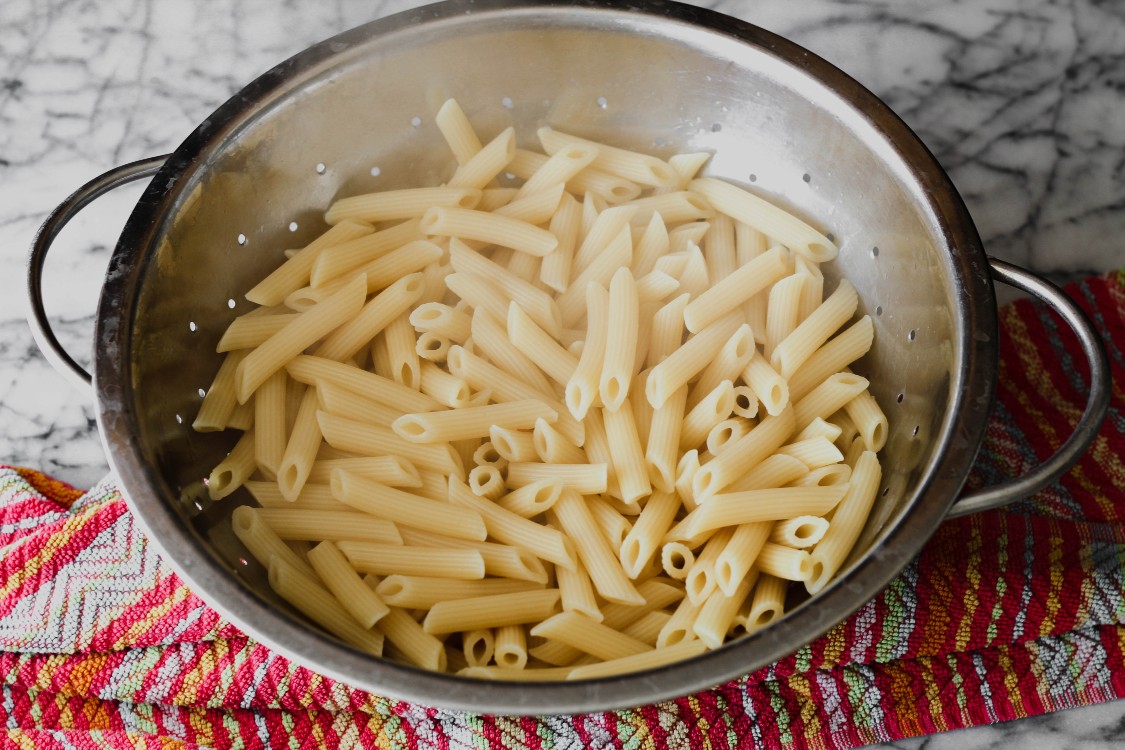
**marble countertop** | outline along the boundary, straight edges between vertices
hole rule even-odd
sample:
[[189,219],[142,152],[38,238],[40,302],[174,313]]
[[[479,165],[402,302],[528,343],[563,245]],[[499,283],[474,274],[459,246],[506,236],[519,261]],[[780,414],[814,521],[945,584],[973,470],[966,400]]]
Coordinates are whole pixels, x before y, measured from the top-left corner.
[[[712,0],[694,3],[747,20],[788,37],[839,66],[888,102],[929,146],[962,192],[990,254],[1063,278],[1125,265],[1120,233],[1125,222],[1125,4],[1110,0],[822,0]],[[96,432],[92,397],[55,373],[35,348],[25,320],[25,253],[39,223],[70,191],[114,165],[170,151],[219,104],[259,74],[314,42],[374,18],[423,4],[404,0],[280,4],[263,0],[83,0],[3,0],[0,17],[0,460],[42,469],[79,486],[90,486],[108,470]],[[47,264],[47,304],[65,346],[88,364],[96,297],[113,244],[141,188],[132,185],[98,201],[63,232]],[[1125,741],[1125,701],[998,725],[893,743],[892,747],[949,749],[1038,747],[1107,748]]]

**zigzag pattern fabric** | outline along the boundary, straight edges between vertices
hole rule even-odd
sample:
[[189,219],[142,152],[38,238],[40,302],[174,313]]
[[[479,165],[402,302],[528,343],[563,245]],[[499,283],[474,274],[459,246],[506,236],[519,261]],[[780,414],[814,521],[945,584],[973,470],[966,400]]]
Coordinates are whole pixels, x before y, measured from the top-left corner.
[[[709,691],[660,704],[601,714],[535,718],[470,715],[414,705],[361,692],[286,661],[240,633],[189,591],[146,542],[110,477],[85,494],[28,469],[0,468],[0,719],[6,727],[3,746],[37,748],[468,748],[493,750],[521,748],[842,748],[1020,717],[1125,696],[1125,272],[1074,284],[1069,291],[1092,316],[1110,347],[1114,378],[1112,410],[1092,449],[1059,484],[1008,508],[947,522],[889,587],[829,634],[769,667]],[[1002,310],[1002,356],[997,410],[968,486],[983,486],[1042,462],[1064,440],[1081,412],[1088,373],[1074,341],[1054,314],[1031,302],[1018,302]]]

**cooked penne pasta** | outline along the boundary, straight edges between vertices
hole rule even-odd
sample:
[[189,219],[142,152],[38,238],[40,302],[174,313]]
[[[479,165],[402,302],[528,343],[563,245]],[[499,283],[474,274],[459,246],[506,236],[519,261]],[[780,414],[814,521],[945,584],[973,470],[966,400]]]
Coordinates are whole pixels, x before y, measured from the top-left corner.
[[306,541],[340,541],[344,540],[365,541],[381,544],[402,544],[402,538],[393,522],[349,509],[337,510],[304,507],[295,502],[285,504],[294,507],[263,507],[255,511],[257,517],[283,541],[301,540]]
[[315,575],[310,575],[280,556],[273,556],[267,563],[270,587],[280,596],[312,621],[356,648],[376,656],[382,655],[383,647],[381,635],[357,622],[330,592],[321,586]]
[[449,600],[435,603],[429,610],[422,623],[424,632],[438,634],[543,621],[550,617],[557,610],[560,594],[557,588]]
[[417,443],[439,443],[470,438],[488,438],[492,425],[514,430],[534,428],[537,419],[552,423],[558,421],[558,413],[537,398],[489,405],[439,411],[405,414],[392,424],[392,429],[404,439]]
[[425,188],[410,188],[365,194],[336,200],[329,208],[325,215],[326,224],[334,225],[345,219],[373,224],[377,222],[411,218],[420,216],[433,207],[456,207],[460,210],[472,210],[481,199],[481,191],[473,188],[445,187],[429,187]]
[[246,293],[245,298],[253,303],[266,307],[280,305],[287,296],[298,289],[309,284],[313,269],[321,253],[326,249],[372,233],[374,228],[368,223],[344,220],[331,227],[312,242],[282,264]]
[[447,183],[447,187],[461,187],[482,189],[501,173],[515,155],[515,130],[510,127],[505,129],[486,145],[461,164]]
[[343,503],[363,512],[403,525],[420,526],[442,535],[476,541],[484,541],[488,535],[485,523],[477,508],[461,507],[423,497],[365,479],[338,468],[333,472],[330,486],[334,497]]
[[603,463],[572,464],[521,462],[511,461],[508,468],[507,484],[514,489],[544,480],[554,481],[581,494],[595,494],[607,491],[607,465]]
[[469,208],[431,205],[422,215],[421,228],[428,235],[456,237],[465,240],[475,240],[507,247],[541,257],[547,255],[557,247],[557,238],[548,231],[527,222],[494,212],[475,211]]
[[587,571],[599,594],[608,601],[626,604],[644,604],[644,599],[627,577],[612,549],[598,530],[596,522],[582,497],[570,487],[564,489],[558,500],[548,513],[571,540],[579,559]]
[[369,629],[389,612],[389,608],[378,596],[375,591],[368,587],[352,567],[347,559],[331,541],[325,541],[308,551],[307,557],[320,579],[342,607],[363,627]]
[[630,390],[638,340],[639,321],[639,305],[636,284],[628,267],[622,267],[615,272],[610,283],[607,313],[610,324],[607,328],[604,353],[599,386],[601,400],[607,412],[617,412],[622,406]]

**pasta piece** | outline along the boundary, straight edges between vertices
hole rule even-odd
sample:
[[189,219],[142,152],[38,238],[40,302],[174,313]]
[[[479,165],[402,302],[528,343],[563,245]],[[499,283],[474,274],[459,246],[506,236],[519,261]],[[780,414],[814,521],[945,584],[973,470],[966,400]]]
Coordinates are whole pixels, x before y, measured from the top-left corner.
[[806,280],[804,276],[794,274],[783,278],[771,287],[768,296],[764,351],[765,355],[771,359],[775,347],[795,330],[798,320],[799,306]]
[[477,508],[462,507],[416,495],[368,480],[340,469],[333,472],[331,485],[333,496],[342,502],[363,512],[407,526],[423,526],[427,529],[445,536],[475,541],[483,541],[487,536],[486,524]]
[[829,525],[827,519],[817,516],[803,515],[775,523],[770,533],[769,541],[773,543],[794,548],[801,549],[813,546],[822,539]]
[[549,638],[565,644],[603,660],[620,658],[649,651],[652,647],[645,643],[595,621],[579,613],[571,611],[564,611],[540,622],[531,628],[530,633],[534,636]]
[[684,251],[685,257],[683,268],[678,277],[683,290],[692,295],[693,298],[697,298],[707,291],[712,285],[707,266],[700,249],[696,243],[689,243],[688,248]]
[[573,263],[573,257],[576,249],[581,222],[581,205],[567,192],[562,198],[557,210],[551,219],[548,229],[559,240],[555,250],[543,257],[539,278],[547,287],[561,293],[569,286]]
[[775,453],[763,460],[736,480],[726,488],[726,492],[737,492],[783,486],[797,482],[810,473],[808,467],[801,461],[790,456]]
[[351,645],[376,657],[382,654],[382,638],[376,633],[360,624],[346,611],[332,594],[321,586],[314,576],[307,574],[282,557],[274,556],[268,561],[269,583],[274,591],[312,621]]
[[717,586],[717,579],[715,568],[718,558],[727,546],[736,529],[729,527],[720,530],[707,540],[702,549],[687,572],[685,580],[685,588],[688,598],[698,605],[703,604]]
[[402,544],[402,538],[394,524],[389,521],[351,510],[332,510],[316,508],[298,507],[298,503],[285,503],[293,507],[264,507],[255,511],[257,517],[264,523],[283,541],[301,540],[306,541],[339,541],[343,540],[364,541],[387,545]]
[[807,551],[767,542],[762,548],[755,562],[756,567],[764,574],[772,575],[789,581],[805,581],[809,579],[812,571],[811,557]]
[[585,299],[589,284],[595,283],[603,287],[607,286],[618,268],[630,266],[632,261],[632,241],[629,227],[625,226],[590,263],[587,267],[577,274],[568,288],[556,298],[564,327],[573,326],[581,320],[585,311]]
[[635,277],[640,278],[649,274],[654,271],[657,260],[668,254],[670,245],[669,236],[665,221],[657,210],[652,215],[636,244],[632,269]]
[[[577,195],[593,194],[599,196],[601,200],[619,203],[631,200],[641,193],[641,187],[625,179],[588,166],[568,181],[565,188]],[[507,169],[518,177],[529,178],[549,159],[545,155],[517,148],[515,156]]]
[[740,326],[741,322],[738,315],[731,315],[718,321],[695,335],[661,362],[653,367],[646,384],[646,395],[649,402],[654,408],[659,408],[673,391],[685,384],[694,376],[703,370],[707,363],[716,356],[721,347]]
[[459,166],[454,174],[447,183],[447,187],[462,187],[482,189],[501,173],[515,155],[515,128],[508,127]]
[[480,552],[474,549],[425,547],[394,545],[379,545],[361,542],[339,541],[337,545],[357,571],[379,575],[401,574],[467,580],[483,579],[485,575],[485,564]]
[[843,461],[844,456],[831,441],[825,437],[821,436],[787,444],[778,449],[777,453],[791,456],[803,462],[811,470],[838,463]]
[[598,606],[592,583],[583,565],[577,561],[573,570],[560,566],[555,569],[557,584],[561,594],[561,607],[564,612],[573,612],[586,617],[595,622],[602,622],[604,617]]
[[666,304],[655,313],[650,334],[650,343],[645,361],[647,366],[654,367],[660,363],[681,346],[684,333],[683,320],[683,312],[691,295],[682,294]]
[[852,470],[852,476],[843,500],[832,514],[828,531],[813,549],[811,557],[811,574],[804,584],[810,593],[816,593],[823,589],[840,568],[845,560],[861,531],[875,499],[881,477],[881,470],[874,452],[865,451],[860,456]]
[[[335,281],[343,279],[346,274],[358,272],[361,268],[414,241],[424,239],[418,219],[411,219],[373,233],[368,226],[367,233],[353,239],[326,248],[319,253],[308,277],[309,286],[323,288]],[[338,227],[352,222],[342,222]]]
[[615,555],[598,530],[595,522],[581,495],[571,488],[565,488],[558,500],[549,512],[573,543],[579,559],[586,569],[598,592],[602,597],[612,602],[638,605],[644,603],[644,599],[627,577]]
[[496,627],[495,636],[495,646],[494,659],[498,666],[510,670],[520,670],[525,669],[528,659],[526,636],[524,627],[516,625]]
[[327,248],[373,233],[373,227],[369,224],[352,221],[341,221],[322,234],[288,260],[282,264],[246,293],[245,298],[253,303],[267,307],[279,305],[288,295],[309,283],[312,271],[319,255]]
[[490,427],[489,434],[490,439],[498,453],[509,462],[532,462],[538,458],[537,451],[532,432],[515,430],[494,425]]
[[239,350],[230,353],[224,358],[210,386],[206,391],[198,412],[192,424],[193,429],[200,432],[220,431],[228,427],[231,416],[238,405],[237,392],[235,381],[235,373],[243,358],[248,354],[250,350]]
[[517,347],[533,362],[552,379],[563,386],[571,379],[578,365],[578,359],[563,348],[554,337],[542,329],[514,300],[509,306],[507,318],[507,331],[512,344]]
[[235,318],[227,328],[216,347],[216,352],[223,353],[234,350],[253,348],[261,344],[295,318],[296,313],[282,313],[265,315],[245,315]]
[[585,146],[595,148],[598,154],[591,166],[595,168],[624,178],[637,184],[651,186],[666,186],[674,184],[677,178],[676,172],[665,162],[655,157],[580,138],[548,127],[538,129],[538,137],[548,155],[572,146]]
[[711,226],[705,237],[702,248],[707,265],[710,277],[714,279],[724,279],[736,272],[739,266],[737,261],[733,219],[723,214],[715,214],[709,218]]
[[431,332],[462,345],[471,335],[471,317],[463,312],[456,310],[448,305],[435,302],[429,302],[419,305],[410,312],[409,321],[418,333]]
[[238,506],[231,514],[231,526],[235,535],[252,556],[264,567],[269,568],[273,560],[280,560],[290,564],[293,568],[315,579],[315,573],[309,564],[290,549],[263,521],[258,510],[247,506]]
[[284,454],[288,434],[286,428],[287,375],[283,369],[269,377],[259,388],[253,401],[255,413],[254,422],[256,426],[254,446],[254,455],[258,468],[269,477],[276,477]]
[[566,487],[583,494],[595,494],[605,492],[607,488],[606,464],[571,464],[519,462],[514,461],[509,463],[507,479],[508,485],[514,489],[543,480],[555,481]]
[[573,551],[564,536],[558,530],[534,522],[509,511],[495,503],[473,494],[463,482],[453,478],[450,482],[450,502],[453,507],[461,507],[471,510],[483,520],[489,536],[499,542],[523,549],[536,556],[562,567],[573,569],[576,563]]
[[432,362],[440,363],[445,361],[450,346],[452,342],[450,340],[432,333],[427,332],[419,335],[415,345],[415,351],[420,358]]
[[495,502],[502,507],[525,518],[532,518],[547,511],[558,500],[563,486],[559,481],[547,479],[529,483],[502,496]]
[[749,580],[752,567],[770,534],[773,523],[766,521],[741,524],[736,527],[728,542],[715,561],[714,568],[715,583],[725,596],[735,597],[744,581]]
[[702,446],[709,432],[732,413],[734,402],[734,389],[730,380],[723,380],[701,398],[684,418],[680,434],[679,447],[681,451],[687,451]]
[[287,362],[286,369],[294,380],[313,385],[320,381],[335,385],[392,408],[414,412],[426,412],[442,408],[441,404],[433,398],[374,373],[370,373],[353,366],[319,357],[301,355]]
[[666,574],[672,578],[678,580],[685,580],[695,560],[694,554],[686,544],[674,541],[663,544],[661,551],[661,565]]
[[770,365],[760,354],[755,353],[747,364],[742,373],[742,378],[754,392],[761,403],[770,415],[776,416],[781,413],[792,398],[788,384]]
[[435,603],[423,620],[423,630],[431,635],[483,628],[490,628],[542,621],[553,615],[557,608],[559,599],[559,589],[539,590],[442,601]]
[[432,208],[427,209],[422,215],[421,225],[424,232],[430,235],[457,237],[463,240],[477,240],[510,248],[541,257],[553,251],[558,246],[557,238],[548,231],[527,222],[497,213],[490,213],[464,208],[431,204]]
[[599,378],[603,367],[609,328],[609,293],[600,285],[593,283],[586,288],[586,300],[588,328],[586,341],[574,372],[565,387],[565,402],[571,414],[577,419],[584,419],[590,408],[597,404],[599,395]]
[[635,506],[615,505],[604,496],[588,496],[585,500],[593,518],[609,544],[611,549],[619,550],[632,526],[623,513],[623,508],[626,508],[635,515],[639,509]]
[[788,212],[732,184],[713,178],[700,178],[692,181],[689,186],[690,190],[703,196],[715,209],[755,228],[816,263],[833,260],[838,253],[834,243],[825,236]]
[[700,467],[700,458],[698,449],[692,449],[682,455],[676,467],[676,477],[675,488],[685,507],[689,510],[694,510],[698,505],[693,486],[694,478]]
[[586,461],[586,455],[583,450],[569,441],[543,419],[538,419],[533,429],[533,437],[536,453],[540,461],[547,463],[580,464]]
[[620,489],[609,448],[602,412],[597,409],[592,409],[582,423],[587,436],[587,441],[583,447],[587,456],[587,462],[593,464],[605,464],[607,468],[607,487],[606,492],[613,496],[620,496]]
[[739,582],[732,596],[720,589],[714,589],[707,598],[692,625],[692,633],[709,648],[716,649],[721,646],[732,626],[742,604],[749,594],[751,586],[754,582],[747,578]]
[[445,578],[393,574],[385,577],[377,586],[376,591],[388,605],[405,609],[428,609],[440,601],[529,591],[543,588],[542,584],[526,581],[501,578],[487,578],[480,580],[460,580]]
[[[797,254],[794,258],[794,273],[803,276],[805,280],[800,301],[798,305],[798,324],[807,319],[824,301],[824,276],[818,265]],[[839,324],[842,325],[847,322],[847,317]]]
[[841,371],[868,351],[872,344],[874,332],[872,322],[869,316],[865,316],[822,346],[804,362],[802,366],[796,370],[789,382],[789,389],[793,399],[800,399],[831,375]]
[[748,421],[740,418],[733,418],[720,421],[709,432],[706,439],[706,450],[714,455],[718,455],[727,447],[746,435],[753,426]]
[[845,280],[841,280],[836,290],[806,318],[783,340],[774,347],[771,356],[771,364],[784,378],[789,379],[808,359],[819,348],[842,326],[851,318],[858,305],[858,296],[853,286]]
[[[739,376],[756,352],[754,336],[749,326],[742,324],[722,346],[713,360],[705,367],[689,393],[687,408],[691,409],[723,381],[735,381]],[[731,409],[733,410],[733,390]]]
[[294,425],[278,468],[277,481],[283,496],[291,502],[297,498],[310,473],[322,440],[322,435],[317,418],[319,405],[317,395],[314,389],[307,389],[301,401]]
[[541,419],[552,423],[558,420],[558,414],[541,401],[532,399],[443,411],[407,414],[397,419],[392,425],[393,430],[405,439],[418,443],[436,443],[473,438],[489,437],[491,426],[498,426],[510,429],[532,429],[536,421]]
[[702,608],[702,604],[696,604],[689,598],[685,596],[674,611],[671,619],[667,622],[657,638],[657,648],[664,648],[677,645],[688,641],[695,640],[693,626]]
[[560,184],[564,184],[592,163],[598,155],[600,148],[589,144],[576,144],[570,147],[557,150],[526,180],[518,195],[522,196]]
[[443,369],[428,361],[422,361],[419,368],[421,392],[433,398],[440,403],[454,409],[470,406],[472,394],[469,385],[463,380],[451,375]]
[[692,480],[694,496],[700,501],[720,491],[776,451],[794,430],[795,420],[792,409],[786,409],[778,415],[765,418],[745,436],[727,448],[724,453],[700,468]]
[[238,366],[235,373],[236,388],[239,402],[244,404],[262,383],[305,349],[355,316],[364,304],[366,281],[362,276],[358,276],[345,287],[328,299],[298,316],[264,343],[248,353]]
[[[484,279],[498,288],[524,311],[528,317],[555,338],[561,333],[562,327],[559,310],[553,298],[547,293],[498,264],[481,255],[455,237],[450,241],[450,260],[456,272]],[[504,315],[498,316],[502,320],[507,318],[507,308]]]
[[[331,382],[319,379],[313,379],[313,387],[316,392],[321,409],[328,413],[365,422],[370,422],[389,427],[394,420],[402,415],[401,411],[366,397],[358,393]],[[326,478],[317,481],[328,482]]]
[[722,494],[710,499],[692,512],[687,527],[691,534],[703,531],[754,522],[783,520],[797,515],[824,515],[838,504],[846,491],[846,487],[784,487]]
[[851,373],[838,373],[827,378],[823,382],[794,404],[794,415],[797,430],[803,429],[816,418],[826,419],[843,407],[857,395],[866,390],[869,384],[867,379]]
[[334,225],[345,219],[370,223],[417,217],[422,215],[432,207],[455,207],[459,210],[472,210],[482,197],[479,189],[451,187],[422,187],[369,193],[336,200],[329,208],[325,215],[326,224]]
[[331,494],[330,487],[326,484],[306,484],[295,502],[290,502],[283,497],[276,483],[272,481],[248,481],[243,485],[264,509],[278,508],[282,509],[321,510],[344,512],[354,512],[351,508],[336,500]]
[[701,640],[689,640],[670,646],[653,649],[636,655],[570,668],[566,675],[568,680],[593,679],[656,668],[669,664],[677,663],[694,657],[706,651],[707,647]]
[[364,628],[371,628],[388,613],[389,609],[373,590],[366,586],[360,577],[350,565],[347,559],[331,541],[324,541],[309,551],[308,560],[325,586],[344,609]]
[[751,387],[744,385],[733,387],[732,391],[734,398],[732,408],[732,413],[737,416],[744,418],[753,418],[758,416],[758,398]]
[[482,144],[464,112],[456,100],[451,98],[443,103],[435,117],[435,123],[449,146],[455,158],[459,164],[465,164],[477,153],[482,149]]
[[[387,331],[420,297],[423,290],[422,277],[420,273],[410,273],[391,284],[365,304],[357,314],[330,334],[313,352],[315,356],[330,360],[343,361],[352,358],[379,333]],[[404,382],[405,376],[400,372],[402,364],[399,360],[415,357],[413,330],[405,320],[405,329],[392,340],[385,338],[395,381],[411,387]],[[393,342],[395,349],[390,350]]]
[[[627,267],[623,267],[614,272],[609,289],[608,320],[613,323],[607,327],[604,356],[599,386],[599,393],[606,410],[610,412],[617,412],[625,401],[630,389],[638,339],[639,317],[639,304],[635,280]],[[618,466],[619,477],[622,472]]]
[[654,411],[645,450],[645,460],[651,484],[660,492],[671,493],[675,487],[677,462],[682,428],[685,421],[684,413],[688,389],[686,385],[676,390],[665,402],[663,406]]
[[829,486],[845,484],[850,481],[851,468],[846,462],[823,467],[810,471],[800,477],[788,483],[793,486]]
[[495,638],[492,630],[485,628],[468,630],[462,634],[462,650],[467,663],[471,667],[478,667],[487,665],[493,658],[495,651]]
[[656,212],[660,213],[664,221],[671,225],[714,217],[714,209],[698,195],[687,191],[673,191],[673,192],[654,194],[631,201],[628,205],[637,209],[635,220],[639,222],[647,222]]
[[211,472],[206,482],[209,496],[212,500],[219,500],[231,494],[253,474],[257,467],[254,448],[255,430],[251,428],[244,432],[230,452]]
[[500,318],[485,310],[479,308],[474,311],[472,318],[473,340],[492,364],[518,379],[535,390],[547,394],[553,392],[550,382],[533,362],[510,341],[504,322],[507,318],[507,308]]
[[684,310],[684,321],[689,331],[697,333],[741,306],[759,292],[775,284],[789,272],[789,263],[786,250],[780,246],[775,247],[717,281],[713,286],[690,302]]
[[504,481],[500,472],[495,466],[486,465],[482,466],[476,466],[469,472],[468,484],[473,494],[495,501],[505,494]]
[[608,440],[609,451],[618,481],[622,500],[629,504],[634,504],[641,498],[650,494],[652,489],[649,479],[643,451],[633,415],[633,410],[629,399],[625,399],[617,411],[604,409],[602,414]]
[[827,439],[830,442],[835,442],[840,436],[843,430],[838,426],[820,418],[816,418],[793,438],[794,443],[819,437]]
[[592,262],[627,226],[637,211],[636,207],[630,204],[612,207],[599,212],[590,229],[586,232],[582,242],[576,252],[574,259],[574,272],[580,273],[589,267]]
[[674,155],[668,159],[668,163],[676,173],[677,178],[674,188],[683,190],[695,176],[698,171],[709,161],[712,155],[707,152],[696,152],[694,153],[683,153]]
[[364,423],[319,411],[316,416],[325,440],[334,447],[363,456],[399,455],[421,469],[464,476],[464,468],[458,455],[448,444],[420,444],[407,441],[390,429],[377,425]]
[[888,431],[888,422],[885,415],[874,398],[869,391],[864,390],[858,394],[851,400],[845,404],[846,413],[858,430],[866,449],[873,452],[877,452],[882,449],[886,442]]

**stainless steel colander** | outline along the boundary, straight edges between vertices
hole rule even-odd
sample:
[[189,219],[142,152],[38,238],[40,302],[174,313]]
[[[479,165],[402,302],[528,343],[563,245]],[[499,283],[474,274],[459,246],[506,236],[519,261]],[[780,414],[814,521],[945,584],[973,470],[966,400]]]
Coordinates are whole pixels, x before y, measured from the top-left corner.
[[[1024,497],[1057,478],[1093,440],[1108,400],[1105,353],[1086,319],[1060,291],[1021,270],[986,257],[971,219],[950,181],[916,136],[873,95],[832,66],[785,39],[719,14],[670,2],[478,2],[438,3],[362,26],[308,49],[258,78],[205,120],[173,154],[117,168],[75,193],[45,223],[33,249],[30,276],[34,327],[51,361],[89,381],[49,331],[39,292],[42,262],[55,233],[91,199],[124,181],[155,174],[124,229],[111,261],[98,310],[94,382],[101,435],[131,507],[170,562],[199,595],[254,637],[296,661],[355,686],[427,704],[494,713],[570,713],[641,704],[701,689],[765,665],[811,641],[872,597],[909,562],[944,518]],[[789,208],[838,240],[842,252],[825,275],[851,279],[876,327],[875,349],[853,368],[867,377],[890,422],[880,500],[851,560],[823,594],[796,607],[779,622],[690,661],[642,673],[564,684],[497,684],[430,673],[360,654],[313,627],[269,591],[265,576],[229,531],[230,513],[246,496],[210,503],[200,483],[233,441],[230,435],[193,433],[189,426],[220,361],[213,348],[229,320],[246,309],[241,296],[293,247],[299,247],[323,230],[322,212],[335,196],[444,181],[450,175],[449,155],[432,118],[439,104],[455,95],[481,133],[489,137],[510,124],[526,139],[545,123],[608,142],[667,155],[680,151],[714,151],[708,173],[735,180]],[[997,373],[997,325],[992,276],[1041,296],[1075,328],[1091,363],[1092,383],[1087,413],[1059,454],[1030,475],[954,504],[984,434]]]

